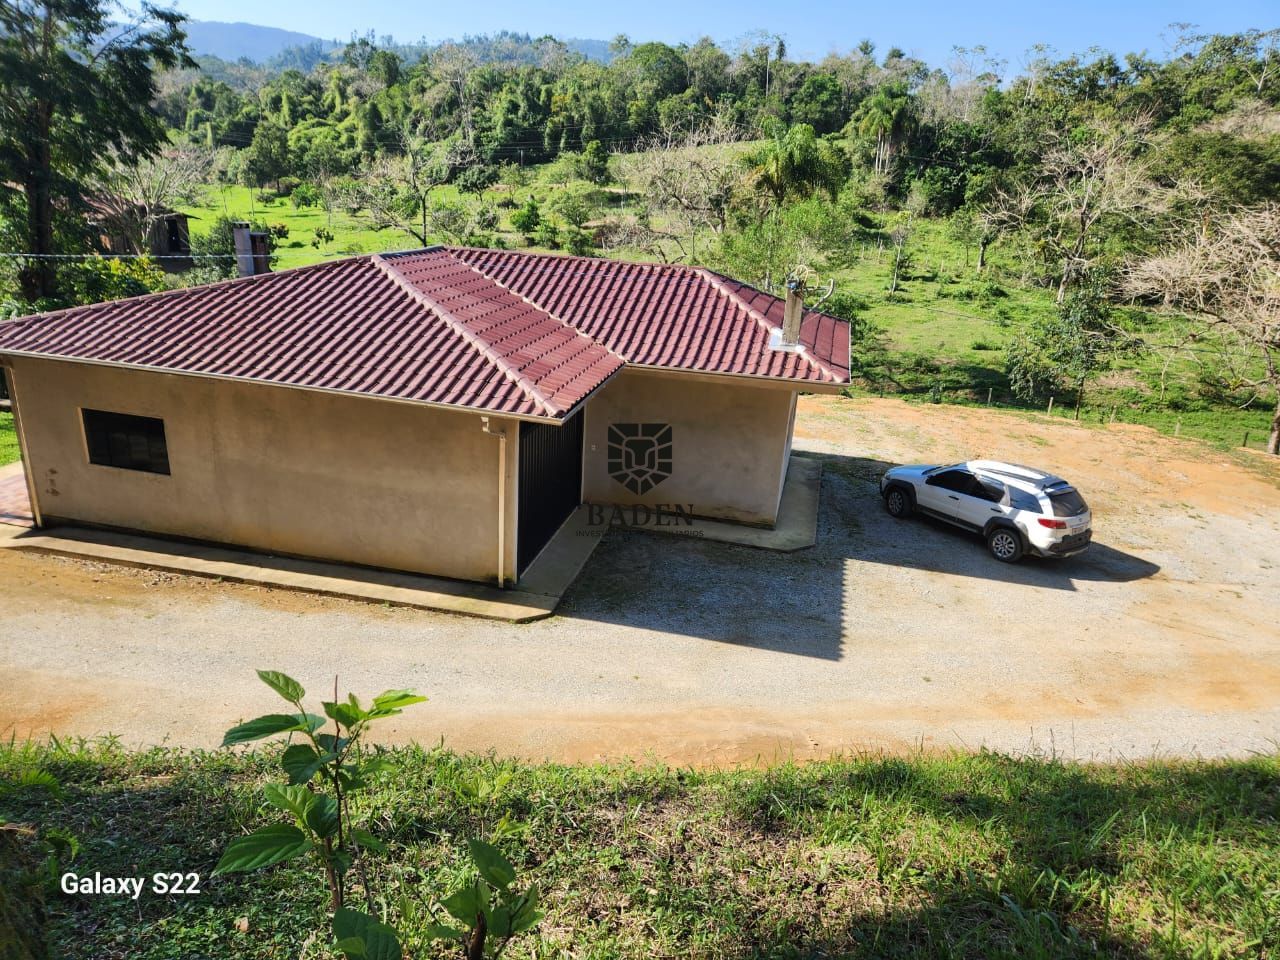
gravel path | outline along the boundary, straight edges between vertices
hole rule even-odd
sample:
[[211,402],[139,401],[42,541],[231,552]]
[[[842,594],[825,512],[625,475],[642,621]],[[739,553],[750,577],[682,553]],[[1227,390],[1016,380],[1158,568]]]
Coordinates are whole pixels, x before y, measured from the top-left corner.
[[[680,763],[732,763],[853,751],[980,747],[1104,759],[1175,754],[1232,755],[1275,748],[1280,731],[1280,476],[1267,460],[1241,461],[1132,427],[1092,428],[980,410],[911,406],[895,401],[803,400],[796,448],[826,458],[818,547],[792,556],[647,535],[613,536],[601,546],[555,618],[521,627],[0,551],[6,598],[0,649],[10,692],[0,709],[0,734],[118,734],[128,743],[166,742],[212,748],[233,721],[275,708],[272,694],[252,677],[254,667],[284,668],[319,695],[339,673],[343,692],[414,686],[432,699],[382,731],[388,740],[445,741],[454,747],[569,760],[649,756]],[[891,521],[880,506],[873,481],[888,462],[952,459],[982,454],[1042,465],[1073,479],[1095,506],[1097,545],[1079,559],[1006,566],[989,559],[980,541],[930,521]]]

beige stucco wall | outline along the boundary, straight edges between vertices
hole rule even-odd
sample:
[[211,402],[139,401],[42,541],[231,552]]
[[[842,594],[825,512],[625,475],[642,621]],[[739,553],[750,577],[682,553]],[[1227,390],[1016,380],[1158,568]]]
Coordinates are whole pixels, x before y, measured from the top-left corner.
[[[774,524],[790,448],[796,393],[784,384],[757,384],[745,379],[705,379],[631,369],[622,372],[588,401],[585,411],[584,501],[603,504],[690,504],[695,515],[753,524]],[[611,423],[656,423],[672,425],[672,475],[647,493],[637,496],[609,476],[607,462],[608,428]]]
[[[272,386],[18,357],[8,361],[40,511],[44,516],[249,547],[258,550],[490,582],[496,581],[499,440],[482,432],[479,414]],[[165,476],[88,464],[80,412],[81,407],[163,418],[172,474]],[[508,433],[506,572],[514,570],[518,423],[495,418],[493,427]]]

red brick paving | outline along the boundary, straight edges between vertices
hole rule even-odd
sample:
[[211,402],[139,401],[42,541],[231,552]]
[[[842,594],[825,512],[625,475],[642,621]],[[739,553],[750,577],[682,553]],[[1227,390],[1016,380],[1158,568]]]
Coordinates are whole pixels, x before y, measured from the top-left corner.
[[33,526],[33,519],[25,477],[21,469],[0,475],[0,523],[24,526]]

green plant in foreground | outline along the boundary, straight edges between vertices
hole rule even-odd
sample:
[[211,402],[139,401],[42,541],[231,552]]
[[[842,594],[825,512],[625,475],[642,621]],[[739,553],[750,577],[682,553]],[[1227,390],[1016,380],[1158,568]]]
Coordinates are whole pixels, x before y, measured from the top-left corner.
[[[302,704],[306,690],[295,680],[280,672],[259,670],[258,677],[295,708],[295,713],[265,715],[232,728],[224,736],[223,747],[246,743],[281,734],[302,736],[307,742],[289,743],[279,760],[289,782],[267,785],[264,790],[268,803],[292,817],[294,822],[273,824],[230,842],[213,875],[259,869],[312,851],[322,863],[335,917],[335,931],[364,928],[376,939],[383,938],[382,925],[368,917],[356,922],[345,908],[346,877],[363,851],[385,852],[385,846],[366,829],[353,825],[349,807],[351,796],[367,788],[371,778],[382,767],[381,757],[366,757],[361,750],[361,738],[372,721],[400,714],[404,707],[427,700],[410,690],[391,690],[378,695],[366,710],[352,693],[346,701],[337,701],[336,680],[334,701],[322,703],[324,717],[306,711]],[[321,732],[327,723],[326,717],[333,722],[333,732]],[[363,885],[371,908],[372,899],[367,882]]]
[[[392,926],[372,916],[374,898],[366,875],[359,869],[369,914],[347,907],[346,878],[364,852],[385,853],[387,847],[366,829],[353,825],[349,804],[353,794],[366,790],[382,765],[382,756],[367,757],[361,750],[361,738],[372,721],[400,714],[404,707],[427,700],[410,690],[391,690],[378,695],[366,709],[353,694],[339,702],[335,680],[334,701],[321,703],[325,716],[307,712],[302,703],[306,693],[300,683],[281,672],[259,670],[257,676],[296,709],[294,713],[265,715],[233,727],[223,737],[224,748],[283,734],[307,741],[287,744],[279,760],[289,782],[265,786],[264,793],[271,806],[292,817],[292,822],[269,825],[231,842],[212,873],[216,875],[259,869],[313,852],[322,865],[330,895],[335,946],[349,960],[399,960],[402,954],[399,935]],[[467,845],[477,876],[429,909],[428,938],[458,941],[467,960],[500,957],[513,936],[533,928],[541,919],[538,887],[515,890],[516,869],[495,847],[474,838]],[[417,911],[414,902],[405,897],[401,911],[410,918]],[[328,721],[333,721],[333,733],[321,732]]]
[[514,889],[516,869],[495,847],[473,838],[468,845],[471,859],[480,877],[464,885],[442,901],[439,906],[462,926],[440,922],[437,916],[427,930],[432,939],[456,940],[461,943],[467,960],[500,957],[510,940],[516,935],[533,928],[545,915],[538,909],[539,889],[531,884],[522,893]]

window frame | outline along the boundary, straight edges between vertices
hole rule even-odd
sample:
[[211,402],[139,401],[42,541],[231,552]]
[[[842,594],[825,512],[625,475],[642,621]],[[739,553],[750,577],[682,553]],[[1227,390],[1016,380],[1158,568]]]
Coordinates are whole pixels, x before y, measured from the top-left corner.
[[[79,407],[80,423],[86,461],[90,466],[121,470],[153,476],[172,476],[172,467],[164,418],[139,414],[125,413],[90,407]],[[109,425],[100,423],[91,428],[91,420],[99,417],[116,418],[127,421],[137,421],[159,425],[159,439],[162,446],[163,461],[158,460],[154,445],[155,437],[140,433],[146,439],[148,456],[145,465],[136,460],[126,464],[110,461],[111,451],[107,449],[107,460],[101,459],[95,452],[96,443],[91,438],[91,434],[109,433]]]

